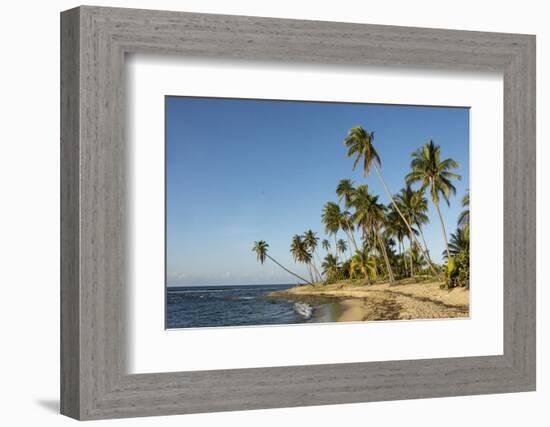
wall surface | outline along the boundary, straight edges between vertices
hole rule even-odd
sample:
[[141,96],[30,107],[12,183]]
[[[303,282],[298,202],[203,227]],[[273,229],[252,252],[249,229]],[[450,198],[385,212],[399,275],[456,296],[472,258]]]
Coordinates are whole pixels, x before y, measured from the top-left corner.
[[[2,336],[0,391],[2,406],[0,417],[2,425],[13,426],[23,425],[64,426],[75,422],[58,414],[59,302],[59,11],[79,5],[72,1],[26,2],[5,2],[2,8],[2,65],[0,69],[0,195],[2,202],[0,213],[0,321]],[[528,393],[315,407],[109,421],[109,425],[124,426],[169,425],[206,426],[231,425],[248,426],[259,425],[268,426],[313,424],[318,427],[340,425],[346,423],[362,425],[461,426],[483,422],[503,426],[531,425],[540,426],[549,424],[550,376],[547,360],[550,341],[548,330],[550,311],[546,309],[550,293],[545,285],[549,276],[544,264],[550,253],[542,242],[550,237],[548,225],[541,219],[550,217],[548,197],[549,168],[544,165],[550,161],[549,148],[542,142],[548,139],[550,126],[542,119],[550,116],[548,84],[550,72],[550,31],[544,2],[531,0],[515,1],[390,1],[376,2],[341,0],[334,2],[283,0],[264,2],[251,0],[117,1],[95,1],[99,5],[310,19],[477,30],[529,33],[537,35],[538,113],[538,286],[538,392]]]

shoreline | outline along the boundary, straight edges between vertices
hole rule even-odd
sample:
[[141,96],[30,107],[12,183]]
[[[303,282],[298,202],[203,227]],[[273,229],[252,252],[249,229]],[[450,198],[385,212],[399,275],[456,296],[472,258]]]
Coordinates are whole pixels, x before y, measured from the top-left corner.
[[464,288],[440,289],[441,282],[434,281],[414,282],[406,280],[390,286],[387,282],[370,285],[365,285],[361,282],[343,282],[327,285],[320,284],[297,286],[286,290],[273,292],[268,295],[269,298],[282,298],[298,301],[307,302],[320,308],[314,311],[313,322],[333,321],[338,322],[383,320],[437,319],[442,318],[469,318],[469,289]]

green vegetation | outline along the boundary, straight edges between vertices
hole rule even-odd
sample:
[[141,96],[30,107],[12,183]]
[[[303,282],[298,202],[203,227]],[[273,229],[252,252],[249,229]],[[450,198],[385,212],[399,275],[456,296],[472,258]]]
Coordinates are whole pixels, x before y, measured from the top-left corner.
[[294,276],[300,280],[310,284],[312,283],[297,274],[288,269],[281,264],[269,255],[268,256],[268,251],[269,245],[264,241],[260,240],[255,242],[252,251],[256,252],[258,261],[262,264],[264,263],[266,259],[269,259],[281,268],[290,274]]
[[[395,194],[391,192],[381,173],[382,162],[374,146],[374,133],[359,127],[350,128],[344,141],[348,157],[354,158],[353,171],[360,164],[365,178],[374,169],[385,191],[388,201],[387,205],[379,201],[379,196],[371,192],[367,183],[357,185],[349,178],[341,179],[336,188],[337,201],[328,201],[322,208],[321,216],[327,238],[322,239],[311,229],[292,237],[290,251],[295,261],[306,265],[311,280],[305,279],[287,269],[267,254],[268,244],[263,241],[254,242],[253,250],[262,265],[267,258],[302,281],[310,284],[315,282],[328,284],[349,279],[360,279],[369,284],[379,281],[387,281],[391,286],[395,281],[408,278],[418,282],[430,278],[440,280],[449,288],[460,286],[469,287],[469,191],[462,198],[463,211],[459,217],[456,230],[448,240],[445,223],[440,210],[441,198],[449,205],[457,190],[452,182],[462,177],[454,171],[460,165],[452,158],[442,159],[441,148],[431,140],[412,153],[410,172],[404,177],[404,187]],[[423,232],[423,227],[430,222],[428,203],[428,196],[435,207],[441,228],[445,249],[442,255],[447,265],[438,265],[433,262]],[[322,261],[319,257],[318,248],[319,242],[326,255]]]

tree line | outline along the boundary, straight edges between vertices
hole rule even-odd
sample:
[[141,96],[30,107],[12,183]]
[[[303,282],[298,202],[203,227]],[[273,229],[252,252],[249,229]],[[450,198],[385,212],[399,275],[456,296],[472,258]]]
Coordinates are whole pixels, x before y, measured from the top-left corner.
[[[430,140],[412,153],[409,172],[404,176],[404,187],[394,194],[390,190],[381,172],[382,161],[374,145],[374,134],[359,126],[350,129],[344,141],[348,157],[353,158],[353,171],[360,167],[366,179],[374,171],[381,183],[388,200],[387,204],[381,203],[379,195],[373,193],[366,182],[357,185],[350,179],[342,179],[335,187],[336,200],[327,202],[322,209],[321,216],[327,238],[320,240],[317,233],[310,229],[291,238],[290,251],[295,262],[306,265],[309,278],[304,278],[282,265],[268,254],[269,244],[262,240],[254,242],[253,250],[262,264],[269,259],[302,282],[312,284],[317,282],[328,283],[350,279],[363,279],[369,284],[379,280],[387,281],[391,284],[400,279],[421,276],[441,279],[446,287],[469,286],[469,191],[462,197],[462,210],[454,231],[448,239],[446,225],[440,210],[441,202],[450,205],[452,197],[456,195],[455,181],[462,179],[456,171],[460,165],[455,159],[442,157],[441,147]],[[423,229],[430,221],[428,197],[435,208],[445,248],[442,255],[447,264],[439,265],[432,260]],[[319,253],[319,243],[326,254],[322,259]]]

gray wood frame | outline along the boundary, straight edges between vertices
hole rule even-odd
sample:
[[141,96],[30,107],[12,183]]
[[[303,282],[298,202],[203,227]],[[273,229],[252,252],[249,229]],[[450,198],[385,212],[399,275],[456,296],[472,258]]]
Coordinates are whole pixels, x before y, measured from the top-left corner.
[[[93,419],[300,406],[535,390],[535,36],[528,35],[475,32],[156,11],[91,7],[84,6],[61,13],[61,413],[79,419]],[[125,368],[125,282],[126,272],[124,94],[124,57],[131,52],[167,53],[198,57],[238,58],[355,65],[368,64],[443,68],[454,70],[487,70],[503,72],[504,80],[504,355],[494,356],[208,371],[127,375]]]

